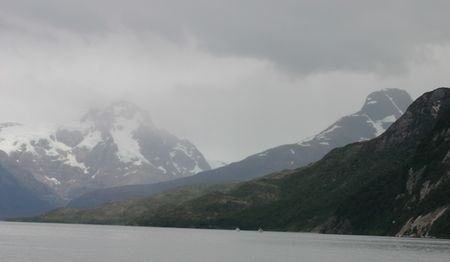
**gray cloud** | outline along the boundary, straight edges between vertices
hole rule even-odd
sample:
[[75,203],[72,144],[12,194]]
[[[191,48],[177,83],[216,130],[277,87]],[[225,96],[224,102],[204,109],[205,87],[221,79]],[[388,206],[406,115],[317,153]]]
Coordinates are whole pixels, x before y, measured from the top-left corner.
[[404,88],[415,96],[438,86],[448,85],[450,78],[450,32],[447,1],[279,1],[195,0],[189,1],[157,0],[78,0],[0,1],[0,121],[47,122],[63,122],[75,119],[90,107],[103,105],[114,100],[127,99],[137,103],[150,111],[156,124],[193,141],[208,157],[227,161],[236,160],[275,145],[294,142],[319,131],[340,116],[357,111],[367,93],[382,88]]
[[16,15],[34,22],[46,24],[83,34],[95,34],[113,32],[121,25],[139,35],[158,34],[182,45],[193,36],[201,47],[215,54],[245,56],[272,61],[281,69],[293,74],[305,74],[332,71],[359,71],[395,74],[407,71],[407,63],[414,59],[423,58],[426,45],[447,43],[450,39],[449,19],[447,13],[450,8],[450,1],[409,1],[405,0],[391,1],[360,1],[356,0],[344,1],[290,0],[284,1],[262,0],[231,0],[227,1],[207,0],[176,1],[172,0],[149,0],[114,1],[99,0],[59,1],[53,0],[31,1],[18,0],[1,3],[1,7],[6,13]]

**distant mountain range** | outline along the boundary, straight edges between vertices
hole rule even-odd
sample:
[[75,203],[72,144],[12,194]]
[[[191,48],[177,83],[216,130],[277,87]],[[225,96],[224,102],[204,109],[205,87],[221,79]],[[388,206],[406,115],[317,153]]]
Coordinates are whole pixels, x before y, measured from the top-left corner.
[[75,199],[68,204],[69,207],[93,207],[108,202],[137,197],[145,197],[172,189],[190,185],[203,185],[223,183],[232,183],[251,180],[277,171],[301,167],[318,160],[334,148],[343,146],[350,143],[372,139],[381,134],[402,115],[408,106],[412,103],[412,99],[407,92],[397,89],[385,89],[370,94],[366,99],[361,110],[355,113],[341,118],[326,129],[313,137],[294,144],[282,145],[248,157],[241,161],[233,163],[189,177],[148,185],[142,185],[108,188],[89,192],[80,197]]
[[[180,139],[166,131],[158,128],[154,125],[145,111],[131,103],[122,101],[114,103],[102,109],[91,110],[81,118],[79,122],[70,127],[36,127],[24,125],[17,123],[6,123],[0,124],[0,165],[9,166],[9,170],[21,170],[17,173],[28,173],[32,179],[47,191],[53,192],[58,199],[57,203],[63,203],[84,193],[97,189],[125,185],[154,183],[192,175],[210,169],[210,165],[196,147],[188,141]],[[16,198],[10,196],[9,201],[14,202]]]
[[[62,209],[53,211],[34,219],[38,221],[129,224],[136,225],[182,227],[256,229],[260,227],[270,230],[305,231],[332,233],[381,235],[450,237],[450,88],[439,88],[418,98],[399,119],[380,136],[369,141],[357,142],[335,149],[313,164],[299,169],[279,172],[254,180],[233,185],[206,187],[189,187],[140,200],[131,200],[109,204],[93,209]],[[367,122],[378,122],[371,117]],[[333,125],[329,130],[340,130]],[[267,154],[260,157],[271,156]]]

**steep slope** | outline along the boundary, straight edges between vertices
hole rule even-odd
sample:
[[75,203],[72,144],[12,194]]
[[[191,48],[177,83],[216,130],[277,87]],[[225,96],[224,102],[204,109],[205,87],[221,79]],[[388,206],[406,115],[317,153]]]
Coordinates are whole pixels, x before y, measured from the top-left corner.
[[2,162],[0,165],[0,219],[16,216],[34,215],[56,208],[62,204],[61,200],[50,188],[34,179],[34,177],[29,173],[12,166],[4,166]]
[[248,157],[244,160],[221,167],[213,170],[202,172],[194,176],[151,185],[143,185],[112,188],[90,192],[70,202],[68,207],[92,207],[104,203],[132,197],[142,197],[187,185],[229,183],[250,180],[279,170],[297,168],[318,160],[334,148],[354,142],[371,139],[383,133],[394,121],[400,117],[412,101],[410,96],[405,91],[397,89],[386,89],[369,94],[361,110],[354,114],[342,118],[314,137],[302,141],[298,143],[279,146]]
[[[141,225],[216,228],[234,228],[255,229],[259,227],[272,230],[309,231],[351,234],[394,235],[450,237],[450,88],[439,88],[420,97],[409,107],[406,113],[379,137],[369,141],[351,144],[334,150],[312,165],[297,170],[280,172],[260,179],[240,184],[222,191],[210,191],[180,203],[169,203],[153,209],[149,209],[123,223]],[[37,219],[43,221],[77,222],[79,217],[72,215],[77,212],[82,214],[85,219],[91,217],[101,209],[79,210],[67,209],[54,211]],[[125,210],[136,207],[137,202],[130,201],[130,205],[122,206]],[[114,203],[102,207],[103,210],[114,210]],[[105,222],[105,218],[97,218],[96,223]],[[155,197],[145,201],[155,201]]]
[[92,110],[82,117],[80,122],[75,124],[71,127],[44,127],[36,128],[14,123],[7,123],[0,125],[0,151],[7,153],[1,156],[4,162],[17,163],[19,167],[31,173],[35,179],[47,185],[60,195],[64,200],[69,200],[91,190],[124,185],[152,183],[190,176],[205,170],[209,170],[210,166],[195,146],[188,141],[179,139],[166,131],[155,127],[146,112],[135,105],[128,102],[120,101],[100,110]]

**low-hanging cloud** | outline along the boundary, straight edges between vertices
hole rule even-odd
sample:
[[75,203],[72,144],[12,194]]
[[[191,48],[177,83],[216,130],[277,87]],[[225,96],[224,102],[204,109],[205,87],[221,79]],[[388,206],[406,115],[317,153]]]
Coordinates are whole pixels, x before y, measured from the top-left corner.
[[427,45],[437,45],[448,42],[450,38],[449,18],[447,12],[450,8],[450,2],[444,1],[397,0],[367,1],[349,0],[345,1],[289,0],[282,1],[264,0],[194,0],[188,1],[166,0],[133,0],[129,1],[93,0],[65,1],[49,0],[33,1],[18,0],[2,2],[0,6],[3,12],[27,20],[31,23],[38,23],[70,31],[80,35],[97,35],[113,33],[122,27],[132,31],[139,35],[156,34],[181,45],[194,38],[202,48],[216,54],[245,56],[272,61],[281,69],[293,74],[306,74],[333,71],[358,71],[394,74],[406,72],[409,61],[423,58]]
[[193,141],[208,157],[227,161],[236,160],[275,145],[297,141],[319,131],[340,116],[356,111],[369,91],[387,87],[404,88],[414,96],[423,92],[448,83],[450,66],[450,19],[445,12],[450,8],[448,1],[337,1],[193,0],[189,1],[161,0],[39,0],[0,1],[0,121],[61,122],[75,120],[85,111],[94,106],[101,106],[117,99],[129,99],[149,110],[156,124]]

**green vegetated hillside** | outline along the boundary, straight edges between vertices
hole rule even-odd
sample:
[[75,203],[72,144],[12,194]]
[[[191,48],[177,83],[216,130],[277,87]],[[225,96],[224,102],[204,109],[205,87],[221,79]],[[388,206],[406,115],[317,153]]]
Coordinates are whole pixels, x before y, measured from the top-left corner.
[[159,212],[166,207],[182,204],[205,194],[212,192],[227,192],[233,185],[219,185],[217,186],[190,186],[180,189],[156,195],[150,198],[140,199],[131,199],[124,201],[112,202],[97,208],[88,209],[62,208],[56,209],[38,217],[21,218],[12,220],[43,222],[55,222],[74,223],[97,224],[137,225],[133,222],[138,218],[148,213]]
[[405,114],[382,135],[370,141],[352,144],[333,150],[321,160],[311,165],[296,170],[279,172],[253,181],[221,187],[191,187],[163,194],[147,199],[107,204],[99,208],[83,210],[73,209],[62,209],[53,211],[35,219],[39,221],[58,222],[109,223],[154,226],[257,229],[291,231],[309,231],[329,233],[450,237],[450,88],[439,88],[420,97],[410,106]]

